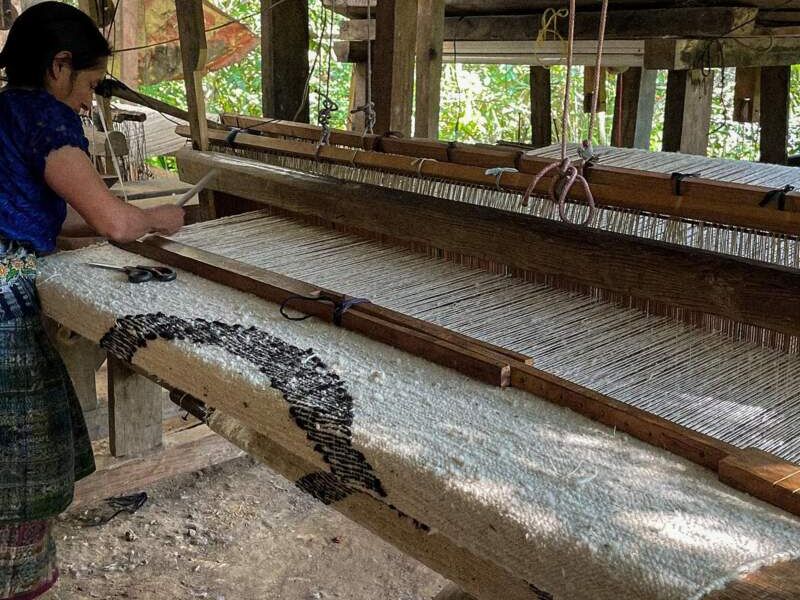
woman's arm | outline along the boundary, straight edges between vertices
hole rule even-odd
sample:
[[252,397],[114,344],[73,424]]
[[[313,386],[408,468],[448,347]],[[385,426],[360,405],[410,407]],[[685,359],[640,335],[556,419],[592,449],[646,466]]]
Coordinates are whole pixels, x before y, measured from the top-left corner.
[[148,233],[155,232],[170,234],[176,232],[184,223],[184,210],[171,204],[147,209],[142,209],[124,202],[113,195],[101,179],[88,157],[82,150],[72,147],[64,147],[50,153],[46,160],[44,177],[49,187],[67,202],[83,219],[89,227],[100,235],[117,242],[127,242],[135,240]]

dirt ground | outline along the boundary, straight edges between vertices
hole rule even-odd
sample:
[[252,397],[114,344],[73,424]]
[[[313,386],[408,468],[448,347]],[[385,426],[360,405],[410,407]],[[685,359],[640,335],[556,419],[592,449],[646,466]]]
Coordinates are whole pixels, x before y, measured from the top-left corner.
[[[444,579],[359,526],[298,490],[293,484],[247,456],[208,469],[166,480],[146,489],[148,502],[133,515],[123,513],[101,526],[95,520],[114,513],[104,502],[60,515],[55,528],[61,577],[53,592],[42,600],[114,599],[307,600],[429,600],[446,584]],[[105,366],[97,374],[97,395],[102,407],[89,420],[107,421],[107,376]],[[167,400],[164,409],[165,418],[179,411]]]
[[292,484],[246,456],[225,464],[163,482],[148,490],[149,502],[133,515],[123,513],[104,525],[93,526],[94,519],[107,508],[103,505],[60,516],[55,531],[62,577],[51,598],[62,600],[87,598],[253,600],[259,599],[318,600],[328,599],[371,600],[383,599],[412,600],[433,598],[446,582],[441,577],[387,544],[375,536],[297,490]]

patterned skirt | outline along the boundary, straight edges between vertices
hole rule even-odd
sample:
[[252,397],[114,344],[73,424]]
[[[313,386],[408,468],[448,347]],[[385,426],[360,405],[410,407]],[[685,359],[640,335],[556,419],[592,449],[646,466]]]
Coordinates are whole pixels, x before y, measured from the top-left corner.
[[35,288],[36,264],[22,249],[6,247],[4,254],[0,252],[0,598],[27,599],[36,597],[52,584],[55,576],[55,547],[50,536],[50,519],[66,509],[72,500],[74,482],[94,471],[94,458],[84,418],[76,395],[63,362],[49,340],[42,322]]
[[32,600],[42,595],[52,587],[58,578],[58,570],[56,564],[56,549],[51,533],[52,520],[48,519],[11,525],[0,525],[0,597],[6,600]]

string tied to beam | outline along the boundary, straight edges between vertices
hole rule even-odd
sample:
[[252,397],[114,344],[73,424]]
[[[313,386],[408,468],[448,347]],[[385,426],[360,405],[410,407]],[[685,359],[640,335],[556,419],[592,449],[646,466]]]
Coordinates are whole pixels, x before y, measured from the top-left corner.
[[362,105],[351,110],[350,113],[352,115],[363,112],[365,117],[365,127],[362,138],[369,134],[373,134],[376,121],[375,103],[373,101],[369,101]]
[[317,145],[316,158],[319,159],[319,153],[322,146],[329,145],[330,141],[331,131],[330,122],[332,114],[339,109],[338,104],[326,94],[324,94],[322,100],[322,107],[319,113],[318,122],[322,129],[321,137]]
[[488,176],[495,176],[495,184],[497,191],[503,191],[501,184],[502,176],[506,173],[517,173],[520,171],[516,168],[504,167],[494,167],[486,170],[485,173]]
[[306,296],[302,295],[296,295],[290,296],[283,301],[280,306],[280,314],[289,321],[304,321],[313,315],[292,316],[286,313],[289,304],[298,300],[305,301],[309,301],[332,304],[333,308],[333,323],[337,326],[341,326],[343,315],[355,306],[362,304],[370,303],[369,299],[354,297],[345,297],[340,300],[322,294]]
[[775,201],[777,205],[778,210],[782,211],[786,210],[786,206],[787,194],[797,189],[791,185],[786,185],[782,188],[780,188],[767,192],[759,204],[760,207],[766,207]]
[[416,166],[416,176],[420,179],[423,175],[422,170],[425,163],[429,161],[433,162],[437,162],[435,159],[424,157],[420,158],[417,158],[412,161],[412,166]]

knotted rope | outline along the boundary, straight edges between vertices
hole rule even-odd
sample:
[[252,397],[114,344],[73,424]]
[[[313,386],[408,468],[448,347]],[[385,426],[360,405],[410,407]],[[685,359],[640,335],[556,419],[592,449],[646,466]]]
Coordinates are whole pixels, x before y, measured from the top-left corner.
[[[571,70],[573,62],[576,12],[576,0],[569,0],[569,9],[565,87],[562,111],[561,161],[549,165],[538,173],[526,190],[522,200],[523,206],[527,206],[531,195],[542,178],[556,170],[549,189],[549,196],[553,202],[557,204],[560,217],[563,221],[574,224],[566,213],[566,200],[575,183],[581,183],[589,208],[586,218],[579,224],[586,225],[592,220],[596,207],[589,185],[582,172],[575,166],[567,155],[567,134],[572,81]],[[591,142],[596,114],[600,83],[600,71],[607,18],[608,0],[602,0],[593,94],[589,125],[587,134],[578,153],[584,160],[584,164],[596,158],[592,149]]]

